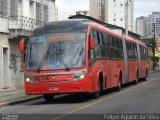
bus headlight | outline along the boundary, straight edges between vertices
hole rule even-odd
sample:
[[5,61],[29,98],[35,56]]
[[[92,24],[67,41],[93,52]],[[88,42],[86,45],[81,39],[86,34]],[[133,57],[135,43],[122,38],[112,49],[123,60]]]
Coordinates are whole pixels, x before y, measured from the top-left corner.
[[80,75],[80,78],[83,79],[86,77],[84,75]]
[[75,75],[75,80],[80,80],[85,78],[85,75],[77,75],[76,77]]
[[31,83],[33,81],[29,78],[26,78],[26,82]]

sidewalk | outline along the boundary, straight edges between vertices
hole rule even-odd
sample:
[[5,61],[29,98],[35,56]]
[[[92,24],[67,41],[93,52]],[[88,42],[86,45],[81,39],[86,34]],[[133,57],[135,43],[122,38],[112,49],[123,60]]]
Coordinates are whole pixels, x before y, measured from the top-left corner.
[[150,70],[149,74],[156,73],[154,72],[159,72],[160,70],[160,69],[156,70]]
[[[40,95],[35,95],[31,96],[33,95],[29,96],[25,95],[24,90],[24,88],[14,89],[16,88],[10,88],[8,89],[0,89],[0,107],[4,107],[4,106],[16,104],[24,102],[33,100],[38,99],[43,97]],[[149,74],[153,74],[152,73],[160,71],[160,70],[154,70],[156,71],[151,70],[149,73]]]
[[29,96],[25,95],[24,90],[23,88],[16,89],[14,88],[10,88],[8,89],[0,89],[0,107],[3,107],[4,106],[16,104],[28,101],[36,99],[43,97],[39,95]]

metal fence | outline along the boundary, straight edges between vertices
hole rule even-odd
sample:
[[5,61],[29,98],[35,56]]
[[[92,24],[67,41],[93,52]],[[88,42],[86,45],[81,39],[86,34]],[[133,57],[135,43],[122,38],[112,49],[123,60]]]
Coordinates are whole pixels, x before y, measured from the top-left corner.
[[26,17],[22,16],[17,17],[11,18],[9,20],[9,29],[14,30],[14,29],[17,30],[17,29],[24,30],[32,31],[34,29],[43,25],[44,24],[46,23],[42,21],[41,21]]

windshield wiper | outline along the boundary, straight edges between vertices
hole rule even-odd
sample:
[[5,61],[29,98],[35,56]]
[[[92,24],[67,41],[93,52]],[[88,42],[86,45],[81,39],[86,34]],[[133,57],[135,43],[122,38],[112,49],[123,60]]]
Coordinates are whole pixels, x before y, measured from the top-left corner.
[[[51,45],[49,44],[48,48],[43,57],[39,65],[38,64],[37,72],[39,73],[41,69],[41,67],[48,56],[49,54],[48,55],[50,48]],[[60,55],[56,52],[56,56],[62,61],[62,63],[67,71],[71,70],[70,69],[64,61]]]
[[49,54],[48,55],[50,48],[51,45],[49,43],[48,48],[43,57],[39,65],[38,64],[37,72],[39,73],[41,71],[41,67],[43,64],[45,60],[48,56]]
[[70,69],[67,65],[59,54],[57,54],[57,57],[60,58],[60,59],[62,62],[66,70],[69,71]]

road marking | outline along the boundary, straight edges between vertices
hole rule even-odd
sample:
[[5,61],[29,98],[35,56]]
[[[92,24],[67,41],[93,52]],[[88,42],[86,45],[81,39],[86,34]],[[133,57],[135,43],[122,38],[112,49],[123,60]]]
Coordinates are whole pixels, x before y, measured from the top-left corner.
[[53,120],[58,120],[63,118],[67,116],[77,112],[83,109],[88,108],[91,106],[95,106],[94,105],[103,101],[108,100],[114,97],[127,93],[130,91],[131,91],[136,88],[146,85],[151,82],[156,81],[154,80],[159,80],[159,78],[154,78],[156,79],[149,80],[144,83],[138,85],[129,89],[122,91],[113,95],[107,96],[105,98],[101,99],[98,100],[89,104],[87,104],[83,106],[76,109],[75,109],[63,114],[63,115],[58,116],[52,119]]

